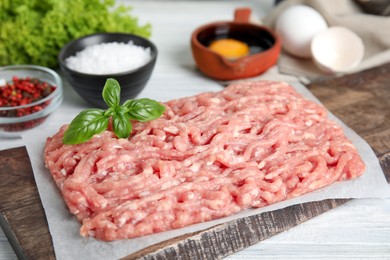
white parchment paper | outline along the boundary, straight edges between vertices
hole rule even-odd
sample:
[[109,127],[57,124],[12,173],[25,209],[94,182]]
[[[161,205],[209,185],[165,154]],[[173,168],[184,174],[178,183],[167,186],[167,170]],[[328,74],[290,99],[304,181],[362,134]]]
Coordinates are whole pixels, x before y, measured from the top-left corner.
[[[359,178],[351,181],[336,183],[326,188],[292,199],[266,207],[258,209],[250,209],[232,216],[183,228],[128,240],[112,242],[104,242],[89,238],[82,238],[79,234],[80,225],[74,216],[70,214],[48,170],[44,167],[43,150],[47,137],[56,133],[60,126],[50,125],[50,128],[33,132],[28,135],[23,136],[33,168],[35,178],[46,215],[53,241],[54,248],[57,259],[117,259],[159,242],[187,233],[200,230],[235,219],[257,214],[286,207],[292,205],[312,201],[317,201],[332,198],[390,198],[390,187],[386,181],[378,160],[371,148],[365,141],[333,115],[329,113],[329,117],[340,124],[349,138],[358,149],[367,166],[365,174]],[[320,103],[303,85],[294,82],[293,86],[305,97]]]

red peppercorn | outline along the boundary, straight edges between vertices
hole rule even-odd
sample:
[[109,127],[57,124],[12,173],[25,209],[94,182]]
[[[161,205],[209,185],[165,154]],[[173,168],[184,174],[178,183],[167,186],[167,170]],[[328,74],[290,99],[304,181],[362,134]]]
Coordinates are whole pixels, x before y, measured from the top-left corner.
[[[0,86],[0,107],[8,107],[23,106],[42,99],[51,94],[56,88],[56,87],[49,84],[38,79],[26,77],[21,79],[15,76],[14,75],[11,82],[9,82],[4,86]],[[45,108],[45,107],[51,103],[49,101],[36,106],[14,110],[10,110],[7,112],[1,112],[0,117],[19,117],[31,114],[39,111]],[[43,121],[45,119],[36,119],[23,123],[4,125],[0,125],[5,131],[17,131],[33,127]]]

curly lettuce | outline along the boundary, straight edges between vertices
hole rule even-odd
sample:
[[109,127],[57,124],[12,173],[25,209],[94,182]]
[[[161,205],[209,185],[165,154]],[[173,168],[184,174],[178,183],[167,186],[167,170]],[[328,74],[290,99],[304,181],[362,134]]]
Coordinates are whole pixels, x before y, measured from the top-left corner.
[[27,64],[34,64],[49,67],[57,67],[57,56],[61,48],[68,42],[73,39],[86,35],[99,32],[120,32],[131,33],[148,38],[151,34],[151,24],[140,25],[137,18],[130,14],[132,7],[120,5],[116,7],[115,0],[4,0],[0,0],[0,65]]

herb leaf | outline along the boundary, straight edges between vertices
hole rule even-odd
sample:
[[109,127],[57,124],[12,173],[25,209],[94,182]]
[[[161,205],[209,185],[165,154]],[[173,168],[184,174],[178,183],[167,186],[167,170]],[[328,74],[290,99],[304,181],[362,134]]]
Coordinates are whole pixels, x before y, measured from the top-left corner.
[[116,107],[120,105],[120,87],[119,82],[112,78],[108,78],[103,89],[102,95],[105,102],[109,107]]
[[118,113],[112,116],[112,124],[114,132],[119,138],[127,138],[130,134],[132,130],[132,127],[129,116],[126,114],[122,113]]
[[65,132],[62,140],[64,144],[79,144],[87,141],[97,134],[107,129],[111,117],[112,128],[118,138],[126,138],[132,133],[132,127],[131,120],[137,120],[141,122],[149,121],[159,117],[165,112],[165,107],[157,101],[146,98],[126,101],[123,105],[120,105],[120,85],[115,79],[109,78],[106,82],[102,94],[103,98],[109,108],[107,110],[95,109],[88,109],[83,111],[73,119],[68,128]]
[[122,105],[128,108],[128,113],[130,117],[130,119],[136,120],[141,122],[145,122],[153,120],[160,117],[164,112],[165,111],[165,107],[163,105],[156,101],[151,99],[145,98],[141,98],[143,99],[128,100]]
[[65,144],[77,144],[82,143],[90,139],[94,135],[99,133],[107,129],[108,123],[110,118],[104,115],[104,110],[98,109],[89,109],[83,111],[77,116],[73,119],[68,128],[64,133],[63,142]]

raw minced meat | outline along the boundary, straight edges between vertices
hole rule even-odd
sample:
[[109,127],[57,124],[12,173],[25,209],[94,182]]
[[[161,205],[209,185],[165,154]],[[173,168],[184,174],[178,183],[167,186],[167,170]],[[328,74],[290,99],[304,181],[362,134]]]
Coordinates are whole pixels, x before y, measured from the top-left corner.
[[339,181],[355,178],[364,173],[365,166],[356,149],[346,137],[340,127],[328,119],[326,110],[321,106],[302,97],[288,83],[261,81],[234,84],[219,92],[201,94],[164,103],[166,111],[161,118],[145,123],[134,123],[132,135],[127,139],[119,139],[110,131],[103,132],[84,144],[74,145],[62,145],[62,138],[67,126],[63,126],[58,133],[48,139],[45,149],[45,163],[58,186],[71,213],[75,215],[81,223],[81,235],[108,241],[136,237],[168,230],[227,216],[248,208],[261,207],[304,194]]

